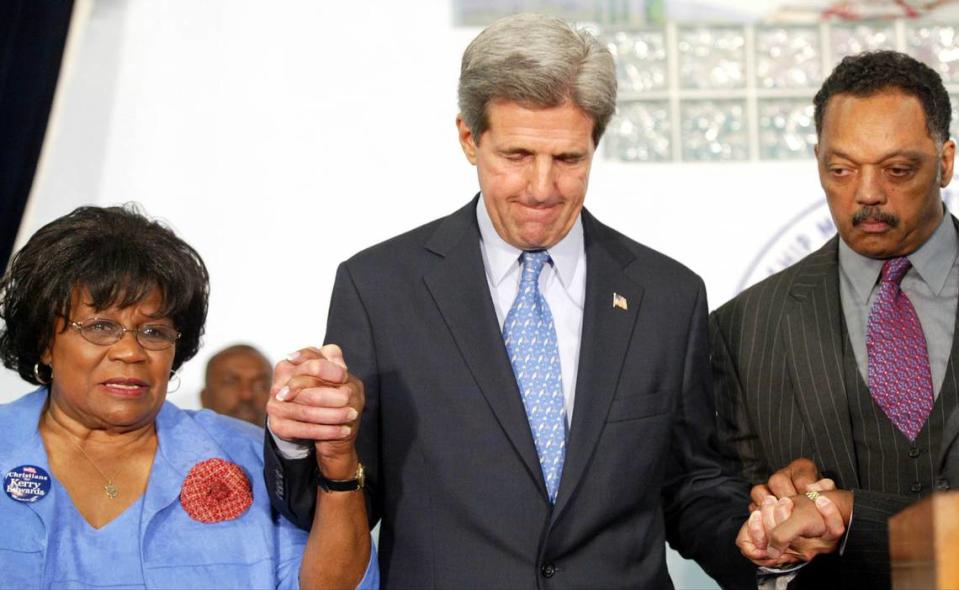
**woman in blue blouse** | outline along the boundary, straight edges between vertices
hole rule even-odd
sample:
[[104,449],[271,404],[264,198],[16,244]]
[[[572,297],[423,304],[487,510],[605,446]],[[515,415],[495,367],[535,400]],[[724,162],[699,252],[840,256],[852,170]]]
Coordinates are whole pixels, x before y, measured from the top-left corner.
[[[0,408],[0,472],[4,477],[0,508],[0,588],[215,588],[377,587],[378,575],[368,532],[362,492],[320,493],[313,532],[308,535],[273,514],[262,479],[261,429],[213,413],[182,411],[165,401],[170,374],[196,354],[207,311],[208,273],[197,253],[168,229],[130,209],[84,207],[43,227],[20,251],[0,283],[0,355],[5,365],[42,388]],[[342,422],[362,410],[362,387],[348,384],[351,392]],[[338,444],[340,464],[354,456],[354,427]]]

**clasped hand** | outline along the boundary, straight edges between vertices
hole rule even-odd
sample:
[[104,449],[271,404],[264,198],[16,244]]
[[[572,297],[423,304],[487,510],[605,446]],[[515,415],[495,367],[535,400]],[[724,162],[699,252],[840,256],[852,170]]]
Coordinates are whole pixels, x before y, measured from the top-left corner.
[[[767,483],[754,486],[751,492],[750,517],[742,527],[737,538],[737,545],[743,554],[757,565],[773,568],[782,568],[813,559],[817,555],[835,551],[848,523],[852,508],[852,493],[845,490],[837,490],[833,480],[821,478],[815,464],[807,459],[797,459],[770,477]],[[814,502],[805,494],[814,491],[819,493]]]
[[310,347],[301,349],[276,365],[267,412],[270,430],[278,437],[288,440],[312,441],[315,445],[318,466],[324,477],[333,480],[348,480],[354,477],[358,460],[355,445],[359,424],[365,401],[362,381],[349,373],[340,348],[331,344],[320,348]]

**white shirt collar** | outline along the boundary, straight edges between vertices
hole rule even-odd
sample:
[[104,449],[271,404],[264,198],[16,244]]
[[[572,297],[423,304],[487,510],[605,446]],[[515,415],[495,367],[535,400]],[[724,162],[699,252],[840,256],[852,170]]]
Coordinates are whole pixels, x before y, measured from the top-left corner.
[[[498,286],[512,270],[517,267],[522,250],[506,242],[495,230],[481,194],[476,209],[477,220],[481,237],[481,244],[487,264],[487,272],[493,285]],[[565,289],[569,289],[579,263],[585,256],[584,236],[581,215],[579,215],[568,233],[557,244],[546,250],[550,257],[558,278]]]

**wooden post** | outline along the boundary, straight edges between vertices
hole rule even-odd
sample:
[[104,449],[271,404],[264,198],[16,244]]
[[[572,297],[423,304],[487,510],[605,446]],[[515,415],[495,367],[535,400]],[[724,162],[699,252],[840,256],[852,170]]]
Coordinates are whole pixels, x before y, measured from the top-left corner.
[[939,590],[959,588],[959,491],[947,492],[937,492],[897,514],[889,519],[890,549],[892,568],[892,583],[894,590],[930,589]]

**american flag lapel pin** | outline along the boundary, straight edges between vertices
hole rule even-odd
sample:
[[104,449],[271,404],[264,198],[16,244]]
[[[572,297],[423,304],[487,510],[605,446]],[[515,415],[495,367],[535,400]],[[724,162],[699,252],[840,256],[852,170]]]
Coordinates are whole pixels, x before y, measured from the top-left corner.
[[628,310],[628,303],[626,298],[614,292],[613,295],[612,305],[614,309],[615,308],[621,309],[625,311]]

